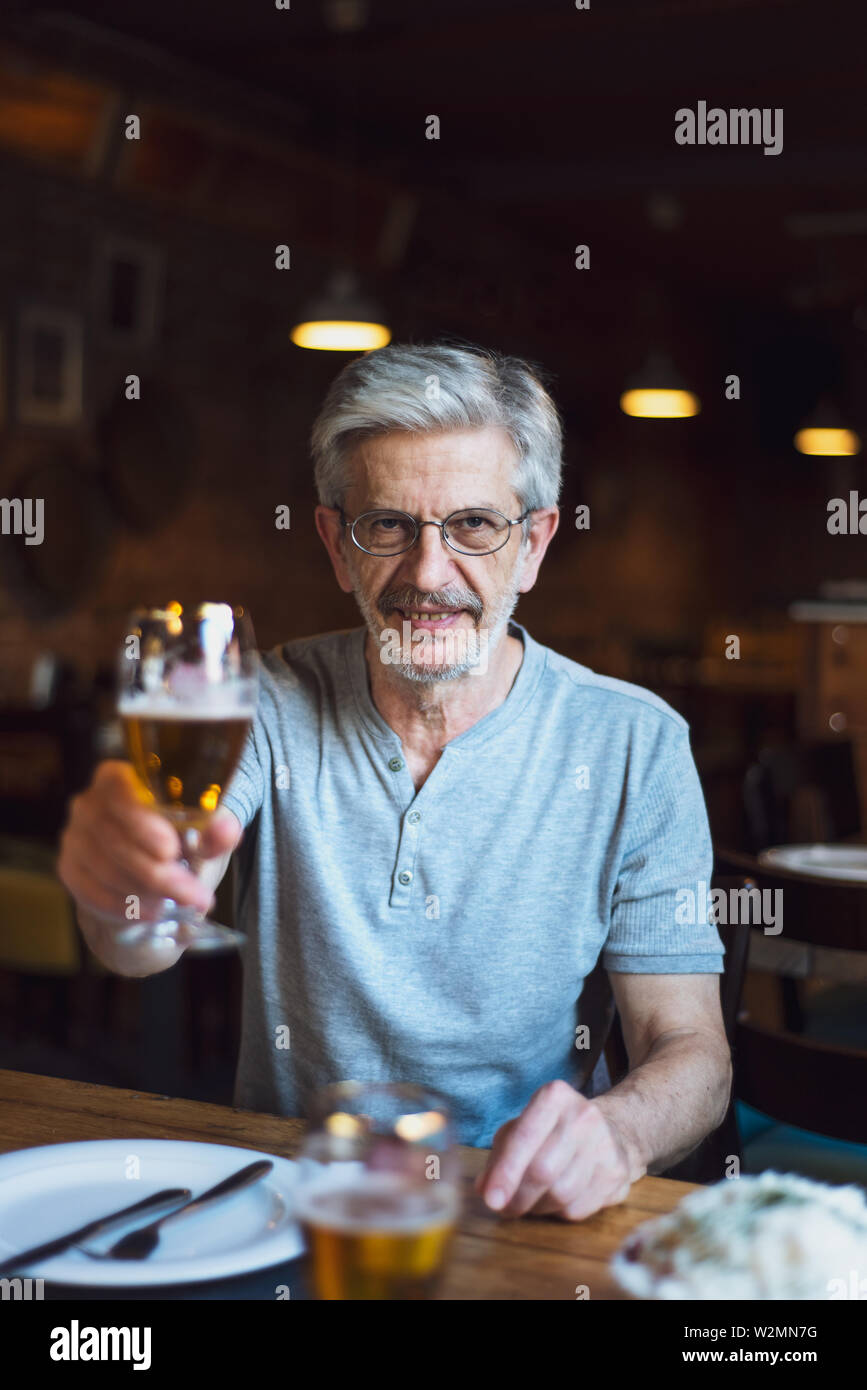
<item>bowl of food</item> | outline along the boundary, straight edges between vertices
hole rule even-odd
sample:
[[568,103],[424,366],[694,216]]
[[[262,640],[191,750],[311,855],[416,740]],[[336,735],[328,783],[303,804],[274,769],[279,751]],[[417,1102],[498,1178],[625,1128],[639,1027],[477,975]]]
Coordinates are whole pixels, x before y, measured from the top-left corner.
[[831,1186],[794,1175],[770,1172],[725,1180],[687,1195],[673,1211],[644,1223],[629,1235],[612,1259],[611,1269],[620,1288],[638,1298],[656,1300],[789,1300],[864,1297],[867,1293],[867,1194],[857,1185]]

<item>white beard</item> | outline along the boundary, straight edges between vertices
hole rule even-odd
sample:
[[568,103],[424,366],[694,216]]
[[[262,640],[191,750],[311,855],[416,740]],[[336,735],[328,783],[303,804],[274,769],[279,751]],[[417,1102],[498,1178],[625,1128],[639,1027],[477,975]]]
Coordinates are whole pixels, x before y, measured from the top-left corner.
[[[374,644],[384,663],[406,680],[425,684],[456,679],[471,674],[482,674],[487,670],[488,664],[507,632],[509,620],[518,602],[523,563],[519,563],[511,584],[499,601],[486,627],[446,629],[441,635],[430,631],[415,641],[409,641],[409,624],[401,620],[402,632],[398,632],[394,625],[382,623],[378,610],[358,586],[353,591],[358,605]],[[457,659],[448,662],[435,660],[438,647],[447,652],[457,650]],[[388,641],[388,634],[396,634],[401,640],[398,648],[394,638]],[[420,647],[423,658],[415,654]]]

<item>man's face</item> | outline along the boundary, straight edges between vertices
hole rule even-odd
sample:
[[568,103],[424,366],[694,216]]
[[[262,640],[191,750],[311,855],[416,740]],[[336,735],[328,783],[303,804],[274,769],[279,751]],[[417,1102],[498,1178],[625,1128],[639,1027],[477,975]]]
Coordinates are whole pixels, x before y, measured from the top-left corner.
[[[490,555],[461,555],[445,544],[438,528],[424,525],[414,546],[400,555],[373,557],[355,547],[346,527],[343,553],[350,584],[377,649],[407,679],[427,682],[458,677],[491,656],[505,632],[519,594],[526,546],[522,550],[520,526],[513,526],[507,544]],[[350,521],[369,510],[381,508],[403,511],[422,521],[442,521],[452,512],[474,507],[494,508],[513,521],[522,511],[511,485],[517,461],[513,444],[504,429],[490,428],[418,434],[395,432],[373,438],[360,445],[351,463],[352,482],[344,500],[344,511]],[[382,635],[395,634],[390,643]]]

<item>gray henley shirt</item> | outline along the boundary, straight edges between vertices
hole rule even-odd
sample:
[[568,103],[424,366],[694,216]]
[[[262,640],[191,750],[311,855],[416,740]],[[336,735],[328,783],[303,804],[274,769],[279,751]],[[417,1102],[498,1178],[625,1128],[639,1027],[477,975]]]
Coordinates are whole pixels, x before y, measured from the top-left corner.
[[303,1117],[312,1090],[342,1079],[409,1081],[434,1087],[450,1098],[460,1142],[488,1147],[498,1126],[519,1114],[539,1085],[561,1077],[590,1097],[610,1086],[603,1050],[613,1011],[608,973],[673,974],[723,971],[722,942],[705,911],[683,911],[691,889],[698,905],[710,878],[712,855],[706,812],[684,720],[661,699],[634,685],[600,675],[540,644],[514,620],[509,631],[524,643],[523,662],[504,702],[447,745],[421,789],[416,791],[400,740],[372,703],[362,627],[287,642],[264,655],[259,706],[241,760],[223,800],[247,829],[235,857],[236,918],[245,935],[242,1036],[234,1103],[247,1108]]

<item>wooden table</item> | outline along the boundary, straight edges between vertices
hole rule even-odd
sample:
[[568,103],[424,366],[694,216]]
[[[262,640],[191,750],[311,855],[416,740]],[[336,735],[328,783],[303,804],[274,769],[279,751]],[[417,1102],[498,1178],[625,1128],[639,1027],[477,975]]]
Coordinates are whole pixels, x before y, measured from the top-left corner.
[[[634,1185],[626,1202],[576,1224],[545,1217],[504,1220],[491,1213],[472,1190],[472,1179],[486,1162],[487,1150],[461,1148],[466,1188],[464,1208],[440,1298],[447,1300],[575,1300],[577,1285],[587,1285],[590,1299],[625,1298],[612,1281],[606,1265],[612,1253],[632,1229],[652,1216],[669,1210],[696,1185],[647,1176]],[[247,1147],[286,1157],[295,1155],[304,1131],[303,1121],[216,1105],[0,1069],[0,1152],[48,1144],[114,1138],[169,1138]]]

